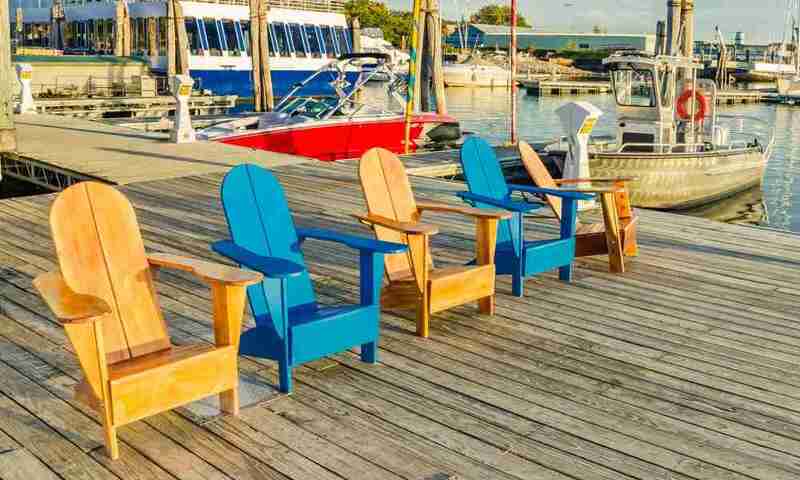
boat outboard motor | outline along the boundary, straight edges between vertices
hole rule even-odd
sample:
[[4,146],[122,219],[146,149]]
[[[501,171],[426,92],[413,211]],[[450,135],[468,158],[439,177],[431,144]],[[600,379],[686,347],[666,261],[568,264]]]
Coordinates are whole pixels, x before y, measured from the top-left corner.
[[16,110],[16,113],[23,114],[37,114],[32,93],[32,73],[33,69],[32,65],[22,63],[16,65],[18,80],[21,86],[21,91],[20,102]]
[[[569,149],[564,163],[563,178],[590,178],[588,140],[597,121],[603,113],[599,108],[587,102],[570,102],[556,110],[568,139]],[[579,202],[579,211],[596,207],[595,200]]]
[[170,141],[176,143],[187,143],[194,142],[196,138],[195,132],[192,126],[189,105],[189,101],[194,83],[193,79],[188,75],[176,75],[172,77],[171,89],[176,101],[175,117],[173,129],[170,136]]

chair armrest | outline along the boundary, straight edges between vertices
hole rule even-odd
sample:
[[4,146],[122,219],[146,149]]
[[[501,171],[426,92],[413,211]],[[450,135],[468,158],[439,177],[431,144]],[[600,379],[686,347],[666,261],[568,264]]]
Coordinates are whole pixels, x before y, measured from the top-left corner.
[[511,214],[507,212],[496,211],[460,206],[456,206],[438,203],[422,202],[417,202],[417,207],[420,212],[428,211],[454,213],[473,217],[477,218],[494,219],[498,220],[511,218]]
[[242,266],[260,273],[267,278],[276,279],[284,279],[302,274],[306,269],[302,266],[294,262],[280,258],[263,256],[255,253],[240,246],[229,240],[225,240],[216,242],[212,244],[212,250],[225,257],[234,261]]
[[434,235],[438,233],[437,227],[416,222],[400,222],[381,216],[372,214],[366,215],[354,214],[353,216],[363,223],[374,226],[381,226],[405,234]]
[[614,183],[618,182],[623,183],[627,183],[638,179],[635,177],[597,177],[595,178],[579,178],[559,179],[554,181],[557,185],[562,184],[589,183],[593,182],[596,183]]
[[76,293],[68,286],[59,272],[48,272],[38,276],[33,280],[33,284],[53,313],[62,324],[74,324],[89,323],[101,320],[107,317],[112,311],[108,304],[102,299],[94,296]]
[[340,233],[328,230],[320,229],[297,229],[298,238],[301,243],[310,238],[323,241],[329,241],[339,243],[361,251],[367,251],[376,253],[389,254],[404,253],[407,249],[407,245],[382,241]]
[[563,198],[569,198],[577,200],[590,200],[594,198],[593,195],[558,189],[539,188],[537,187],[517,185],[509,185],[509,190],[534,194],[543,194],[557,196]]
[[509,200],[502,200],[475,194],[471,192],[458,192],[457,195],[470,204],[478,203],[482,203],[517,213],[526,213],[538,210],[543,207],[543,204],[539,204],[526,202],[517,202]]
[[218,283],[236,286],[247,286],[255,284],[261,281],[262,277],[259,273],[202,260],[164,253],[148,254],[148,260],[151,266],[165,268],[169,268],[192,273],[204,280],[210,283]]

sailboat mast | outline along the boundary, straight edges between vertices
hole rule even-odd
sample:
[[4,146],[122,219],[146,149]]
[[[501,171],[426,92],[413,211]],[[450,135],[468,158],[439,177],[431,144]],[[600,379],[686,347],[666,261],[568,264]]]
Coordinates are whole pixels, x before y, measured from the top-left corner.
[[517,144],[517,85],[516,81],[517,65],[517,23],[518,19],[517,12],[517,0],[511,0],[511,31],[510,48],[509,52],[511,65],[510,72],[511,119],[510,140],[512,145]]

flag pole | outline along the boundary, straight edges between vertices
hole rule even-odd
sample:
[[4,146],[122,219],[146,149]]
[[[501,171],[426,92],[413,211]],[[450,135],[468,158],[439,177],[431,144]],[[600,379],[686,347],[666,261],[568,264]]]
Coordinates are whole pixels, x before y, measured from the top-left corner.
[[417,65],[420,60],[419,55],[421,48],[421,38],[418,26],[421,13],[421,6],[422,0],[413,0],[413,19],[411,37],[411,46],[409,68],[407,101],[405,115],[405,126],[404,149],[405,153],[410,153],[411,147],[411,124],[415,103],[415,97],[414,92],[417,79],[416,80]]
[[510,140],[512,145],[517,144],[518,113],[517,110],[517,84],[516,80],[517,68],[517,24],[518,20],[517,11],[517,0],[511,0],[511,28],[510,51],[510,65],[511,111],[511,125]]

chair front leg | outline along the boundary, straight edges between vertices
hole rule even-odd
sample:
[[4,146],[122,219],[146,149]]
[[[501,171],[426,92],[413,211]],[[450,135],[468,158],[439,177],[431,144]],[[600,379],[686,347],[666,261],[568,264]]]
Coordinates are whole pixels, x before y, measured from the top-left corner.
[[605,227],[606,246],[609,258],[609,268],[612,273],[624,273],[623,247],[620,232],[620,221],[615,199],[615,194],[611,193],[601,193],[600,198]]
[[[577,230],[577,213],[578,201],[573,198],[562,198],[562,218],[560,231],[562,239],[574,238]],[[573,272],[574,250],[571,254],[569,263],[559,268],[559,279],[568,283],[572,280]]]
[[[246,286],[232,285],[217,282],[211,283],[215,343],[217,347],[231,346],[238,350],[247,291]],[[234,358],[235,365],[226,366],[225,370],[232,368],[236,373],[236,387],[219,394],[220,410],[233,415],[238,415],[240,406],[238,387],[238,357]]]
[[526,264],[526,256],[524,234],[524,214],[520,213],[514,213],[514,216],[519,218],[516,222],[517,230],[517,237],[518,241],[514,244],[514,251],[516,263],[515,268],[516,269],[512,276],[512,294],[517,297],[522,297],[524,294],[524,284]]
[[[476,218],[477,228],[476,253],[476,263],[479,265],[492,265],[495,261],[498,220],[490,218]],[[479,299],[479,312],[493,316],[495,312],[495,294]]]
[[[376,252],[363,250],[360,253],[360,297],[362,306],[379,305],[384,266],[384,254]],[[366,343],[361,345],[361,360],[367,363],[377,363],[377,338],[372,342]],[[375,322],[380,322],[378,317]],[[380,312],[379,307],[376,311]]]
[[420,295],[419,302],[417,306],[417,335],[426,338],[429,336],[430,306],[431,302],[430,295],[430,289],[428,283],[428,256],[429,240],[427,235],[421,234],[407,234],[408,248],[408,256]]

